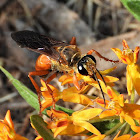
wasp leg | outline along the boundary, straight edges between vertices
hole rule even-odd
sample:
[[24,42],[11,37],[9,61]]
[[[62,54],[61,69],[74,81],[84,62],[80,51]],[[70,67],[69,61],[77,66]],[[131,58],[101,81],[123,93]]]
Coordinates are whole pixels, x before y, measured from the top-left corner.
[[55,108],[55,100],[53,95],[53,91],[47,84],[46,82],[46,85],[49,93],[52,97],[53,107],[54,110]]
[[40,98],[41,94],[40,93],[40,89],[38,85],[32,77],[33,76],[37,76],[35,75],[40,76],[41,76],[45,75],[49,73],[49,71],[45,70],[47,71],[37,71],[29,72],[28,78],[29,77],[34,87],[35,88],[38,95],[39,106],[40,110],[39,113],[41,116],[41,102]]
[[52,97],[53,103],[53,109],[55,109],[55,100],[53,95],[53,91],[51,89],[47,84],[51,81],[57,76],[57,72],[56,72],[50,76],[45,82],[49,92]]
[[121,61],[118,60],[114,61],[116,60],[111,60],[103,56],[98,52],[96,50],[92,49],[93,50],[88,51],[88,53],[86,54],[91,55],[94,51],[96,55],[101,58],[105,60],[105,61],[109,61],[115,63],[119,63]]
[[53,74],[45,81],[46,84],[53,80],[57,75],[57,72]]

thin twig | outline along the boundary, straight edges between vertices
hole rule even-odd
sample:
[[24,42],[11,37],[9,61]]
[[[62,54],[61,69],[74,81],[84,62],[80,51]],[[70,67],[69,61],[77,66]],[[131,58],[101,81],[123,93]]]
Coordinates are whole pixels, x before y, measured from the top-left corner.
[[0,98],[0,103],[2,103],[6,101],[11,99],[12,98],[16,97],[18,94],[17,92],[12,92],[14,93],[11,93],[5,96]]

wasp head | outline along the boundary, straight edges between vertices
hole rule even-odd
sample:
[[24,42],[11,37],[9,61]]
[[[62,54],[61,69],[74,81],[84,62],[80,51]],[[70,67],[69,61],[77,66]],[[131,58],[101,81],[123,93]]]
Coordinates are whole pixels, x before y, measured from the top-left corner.
[[78,63],[78,70],[80,74],[87,76],[88,75],[92,77],[92,79],[93,77],[95,81],[94,75],[96,72],[96,59],[91,55],[87,55],[83,57],[82,57],[80,61]]
[[96,75],[97,72],[101,77],[103,81],[105,84],[106,86],[106,83],[103,77],[100,73],[96,68],[96,59],[91,55],[87,55],[83,57],[82,57],[78,63],[78,69],[79,73],[83,75],[88,76],[88,75],[96,81],[97,81],[100,88],[101,92],[103,96],[104,102],[105,104],[105,99],[103,91],[99,81]]

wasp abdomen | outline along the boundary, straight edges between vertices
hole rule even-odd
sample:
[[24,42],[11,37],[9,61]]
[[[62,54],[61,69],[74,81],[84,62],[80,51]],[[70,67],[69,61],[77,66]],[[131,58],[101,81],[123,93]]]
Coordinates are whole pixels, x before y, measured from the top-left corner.
[[43,54],[39,56],[36,62],[36,66],[35,67],[36,71],[45,70],[50,70],[51,68],[51,64],[52,66],[50,58],[47,56]]

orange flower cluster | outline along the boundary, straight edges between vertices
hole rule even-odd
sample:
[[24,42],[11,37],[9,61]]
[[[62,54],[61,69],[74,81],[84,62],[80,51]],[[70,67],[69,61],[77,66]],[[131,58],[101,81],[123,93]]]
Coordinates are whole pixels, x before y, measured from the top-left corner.
[[0,140],[28,140],[28,139],[17,134],[16,133],[14,129],[14,125],[12,120],[11,117],[10,110],[8,110],[5,116],[4,120],[0,120]]
[[87,92],[88,86],[85,86],[82,90],[82,92],[76,89],[76,87],[72,87],[65,89],[64,89],[61,93],[58,89],[51,85],[47,84],[42,80],[41,81],[42,86],[41,89],[43,98],[42,103],[41,111],[42,111],[46,108],[53,105],[55,103],[60,99],[63,99],[61,100],[69,102],[78,103],[84,105],[91,105],[93,104],[92,100],[87,97],[88,96],[83,95],[84,92],[85,94],[86,90]]
[[[123,51],[116,48],[111,48],[117,55],[121,62],[127,64],[127,75],[126,73],[128,95],[131,95],[130,100],[124,100],[124,96],[118,92],[113,88],[114,84],[118,79],[118,78],[110,76],[104,76],[105,84],[101,77],[97,73],[97,78],[99,79],[103,92],[107,94],[110,99],[105,101],[106,105],[104,105],[104,100],[97,98],[94,100],[88,96],[83,94],[88,90],[90,85],[100,89],[98,83],[92,78],[88,76],[84,76],[78,73],[76,75],[78,81],[82,80],[87,84],[79,90],[75,87],[70,87],[60,92],[58,89],[51,85],[47,84],[42,80],[41,81],[42,87],[40,88],[43,97],[41,110],[43,111],[46,108],[53,105],[60,99],[64,101],[76,103],[84,105],[88,105],[84,109],[79,111],[75,111],[72,115],[69,115],[63,111],[59,111],[54,108],[47,111],[47,115],[51,118],[51,122],[47,122],[47,126],[54,134],[54,138],[58,135],[78,135],[87,136],[86,140],[103,140],[107,136],[113,133],[119,128],[119,131],[114,138],[114,140],[135,140],[140,138],[140,123],[140,105],[134,103],[134,91],[135,89],[140,96],[140,67],[136,63],[138,59],[138,55],[140,48],[136,47],[134,51],[130,49],[125,40],[123,40],[123,47],[124,45]],[[107,118],[111,120],[114,119],[119,119],[120,123],[115,127],[103,134],[91,123],[96,122],[105,121]],[[65,74],[65,75],[61,76],[59,80],[63,85],[73,83],[73,77],[69,75]],[[132,130],[137,133],[132,138],[130,134],[121,133],[121,129],[124,133],[124,128],[126,133]],[[94,102],[95,102],[105,108],[104,110],[97,108],[92,108]],[[116,68],[112,68],[104,71],[99,71],[103,75],[109,73]],[[89,137],[87,132],[91,132],[93,134]],[[38,138],[42,138],[39,135]]]
[[[101,72],[96,74],[99,81],[95,81],[94,79],[89,76],[84,76],[78,73],[76,75],[77,80],[80,81],[82,80],[84,83],[79,91],[76,87],[69,87],[60,91],[58,89],[42,80],[41,81],[42,86],[40,87],[40,91],[42,96],[41,107],[41,111],[44,111],[46,108],[51,107],[46,112],[49,119],[45,122],[45,128],[43,124],[43,129],[47,129],[52,131],[55,139],[58,135],[85,136],[87,140],[102,140],[106,137],[113,133],[115,134],[114,139],[112,140],[138,140],[140,137],[140,106],[134,102],[135,96],[135,90],[140,96],[140,67],[137,63],[140,48],[136,47],[134,51],[130,49],[125,40],[123,40],[123,52],[117,48],[112,48],[112,49],[118,57],[122,63],[127,64],[126,73],[127,86],[128,94],[128,99],[124,99],[124,96],[118,92],[113,88],[115,82],[119,80],[118,78],[110,76],[106,76],[106,74],[114,70],[116,67],[103,71],[99,71]],[[14,127],[10,115],[10,111],[8,111],[4,121],[0,121],[0,140],[6,138],[6,140],[26,140],[26,138],[21,137],[14,131]],[[55,105],[60,99],[66,102],[70,102],[80,104],[86,106],[81,110],[79,110],[72,113],[65,113],[68,111],[62,110],[56,110]],[[91,86],[93,86],[100,90],[102,88],[103,92],[108,95],[109,99],[104,101],[103,99],[96,98],[96,99],[92,97],[85,94]],[[115,126],[110,128],[110,129],[103,132],[100,127],[97,126],[96,123],[105,122],[106,120],[110,122],[117,119],[118,123]],[[59,78],[59,82],[63,85],[73,83],[73,76],[71,75],[65,74]],[[39,136],[34,140],[44,140],[43,134],[38,132]],[[105,109],[98,108],[94,108],[94,103],[98,104]],[[133,132],[131,131],[135,132],[135,136],[131,136],[129,132]],[[37,130],[39,129],[32,124],[33,128]],[[103,75],[103,79],[100,74],[100,73]],[[99,82],[101,86],[100,89]]]
[[[139,86],[140,80],[140,67],[136,63],[138,59],[139,47],[137,47],[134,51],[129,48],[125,40],[123,40],[123,47],[124,45],[123,51],[116,48],[111,48],[117,55],[121,62],[127,64],[127,75],[126,73],[128,95],[131,95],[131,96],[129,101],[128,99],[124,100],[124,96],[118,92],[113,88],[114,84],[119,78],[108,76],[104,76],[105,84],[101,77],[97,74],[98,79],[100,80],[100,84],[104,93],[105,93],[109,96],[110,100],[105,100],[106,105],[104,105],[104,100],[97,98],[94,100],[86,95],[84,95],[88,89],[90,85],[100,89],[98,83],[93,79],[88,76],[84,76],[78,73],[76,75],[78,81],[82,80],[87,84],[79,90],[75,87],[70,87],[60,92],[58,89],[51,85],[47,84],[42,80],[41,81],[42,86],[41,88],[43,98],[42,103],[42,111],[46,108],[53,105],[60,99],[64,101],[76,103],[92,107],[94,101],[106,109],[104,110],[97,108],[90,108],[86,109],[86,107],[82,110],[76,111],[70,115],[62,111],[58,111],[53,108],[47,111],[48,116],[51,118],[51,122],[47,122],[47,126],[54,134],[54,138],[58,135],[80,135],[87,136],[86,140],[103,140],[105,137],[114,132],[120,127],[120,130],[113,140],[137,140],[140,136],[140,127],[138,126],[140,122],[140,105],[134,103],[134,96],[132,96],[134,93],[134,88],[140,96],[140,90]],[[115,127],[110,130],[104,134],[100,134],[102,133],[91,123],[94,122],[103,121],[107,118],[114,119],[120,119],[119,127]],[[65,75],[61,76],[59,80],[63,85],[73,83],[73,77],[69,75],[65,74]],[[126,132],[132,130],[137,133],[133,138],[130,134],[121,134],[121,125],[123,130],[126,125]],[[104,75],[110,72],[115,69],[115,67],[104,71],[100,71],[101,74]],[[94,135],[88,136],[87,132],[90,132]]]
[[132,94],[134,89],[136,90],[139,95],[140,95],[140,90],[139,86],[140,80],[140,66],[137,64],[138,56],[140,48],[140,47],[136,47],[134,51],[130,49],[128,45],[124,39],[123,41],[123,51],[122,51],[117,48],[112,48],[112,49],[116,54],[121,61],[125,64],[127,64],[127,69],[126,67],[127,71],[126,75],[127,81],[127,86],[128,94],[130,95]]

